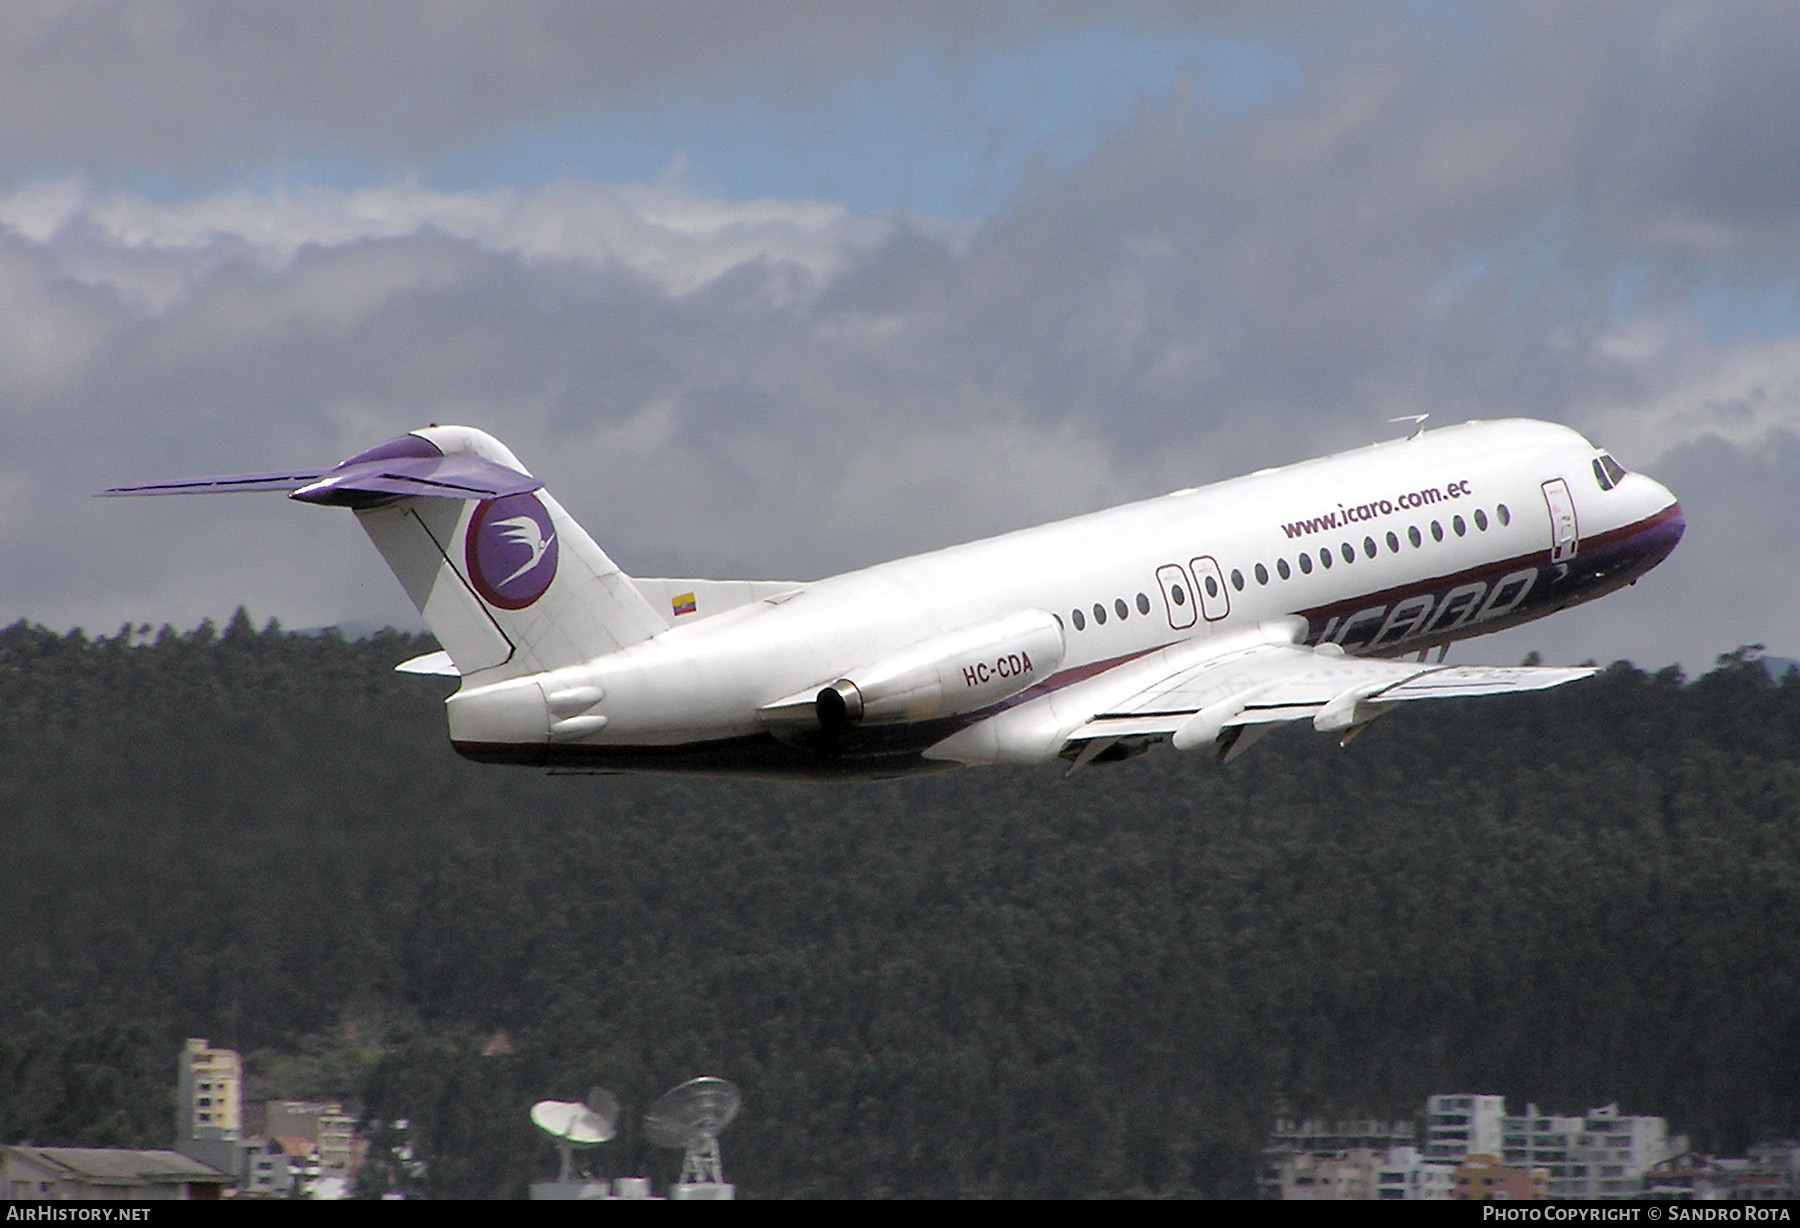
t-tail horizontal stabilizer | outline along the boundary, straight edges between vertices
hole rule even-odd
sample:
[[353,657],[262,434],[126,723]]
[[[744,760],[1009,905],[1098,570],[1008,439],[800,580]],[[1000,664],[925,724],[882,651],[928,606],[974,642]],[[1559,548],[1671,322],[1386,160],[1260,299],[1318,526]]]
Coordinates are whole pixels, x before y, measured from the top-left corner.
[[445,651],[403,665],[406,672],[481,674],[483,683],[584,662],[651,637],[666,626],[632,583],[503,444],[481,431],[462,427],[432,427],[398,437],[327,469],[303,469],[115,488],[107,496],[282,492],[302,502],[352,508]]
[[416,435],[407,435],[346,460],[333,468],[231,476],[115,488],[102,492],[107,496],[147,496],[197,494],[287,492],[293,499],[327,506],[368,507],[406,497],[433,497],[457,499],[491,499],[538,490],[544,484],[526,473],[480,456],[466,453],[443,454],[432,443]]

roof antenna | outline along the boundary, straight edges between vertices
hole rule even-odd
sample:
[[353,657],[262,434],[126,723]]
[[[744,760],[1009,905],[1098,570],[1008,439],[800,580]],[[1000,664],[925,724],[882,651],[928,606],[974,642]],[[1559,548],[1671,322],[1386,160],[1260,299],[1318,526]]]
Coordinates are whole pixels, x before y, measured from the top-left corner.
[[1407,439],[1416,439],[1423,433],[1425,420],[1429,418],[1429,413],[1404,416],[1388,419],[1388,423],[1404,423],[1409,422],[1415,424],[1413,432],[1409,435]]
[[[620,1106],[615,1096],[603,1088],[594,1087],[586,1104],[548,1100],[535,1103],[530,1111],[532,1122],[555,1139],[560,1156],[560,1172],[556,1183],[533,1183],[555,1187],[584,1187],[588,1182],[578,1181],[574,1175],[573,1148],[593,1146],[615,1138]],[[565,1191],[560,1196],[566,1198],[571,1196]],[[540,1196],[534,1187],[533,1198]]]
[[652,1105],[644,1118],[645,1136],[659,1146],[684,1149],[685,1157],[679,1180],[670,1192],[672,1200],[734,1200],[736,1187],[723,1181],[718,1136],[736,1116],[742,1101],[737,1087],[728,1081],[710,1076],[693,1079],[667,1092]]

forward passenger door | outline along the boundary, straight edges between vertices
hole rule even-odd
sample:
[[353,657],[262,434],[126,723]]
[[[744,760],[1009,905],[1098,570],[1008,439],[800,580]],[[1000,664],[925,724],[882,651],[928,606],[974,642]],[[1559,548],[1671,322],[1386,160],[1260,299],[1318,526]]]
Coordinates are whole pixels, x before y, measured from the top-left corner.
[[1552,563],[1561,563],[1573,558],[1577,553],[1579,541],[1576,514],[1571,494],[1565,481],[1559,478],[1542,483],[1542,489],[1550,515],[1552,534]]

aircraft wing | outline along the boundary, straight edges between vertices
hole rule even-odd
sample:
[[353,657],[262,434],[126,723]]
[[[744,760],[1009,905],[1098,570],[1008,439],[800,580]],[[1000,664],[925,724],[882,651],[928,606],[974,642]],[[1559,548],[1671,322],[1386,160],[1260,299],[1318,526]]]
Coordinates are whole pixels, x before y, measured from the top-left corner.
[[1245,728],[1307,719],[1321,732],[1341,732],[1347,740],[1379,715],[1405,702],[1542,690],[1593,675],[1594,667],[1562,668],[1429,665],[1421,662],[1349,657],[1330,644],[1316,650],[1298,644],[1262,642],[1193,659],[1184,655],[1166,654],[1157,669],[1146,670],[1147,661],[1122,668],[1139,685],[1129,690],[1115,686],[1090,718],[1068,736],[1090,758],[1124,738],[1169,738],[1178,750],[1213,745],[1223,760],[1239,747]]

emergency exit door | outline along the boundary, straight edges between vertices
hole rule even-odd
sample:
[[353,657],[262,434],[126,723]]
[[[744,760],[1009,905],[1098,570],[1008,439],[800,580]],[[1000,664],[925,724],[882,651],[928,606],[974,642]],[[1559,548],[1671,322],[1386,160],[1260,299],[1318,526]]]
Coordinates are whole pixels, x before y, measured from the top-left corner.
[[1189,564],[1198,592],[1202,614],[1209,621],[1216,621],[1224,618],[1229,614],[1230,604],[1224,577],[1216,560],[1209,556],[1201,556],[1192,559]]

